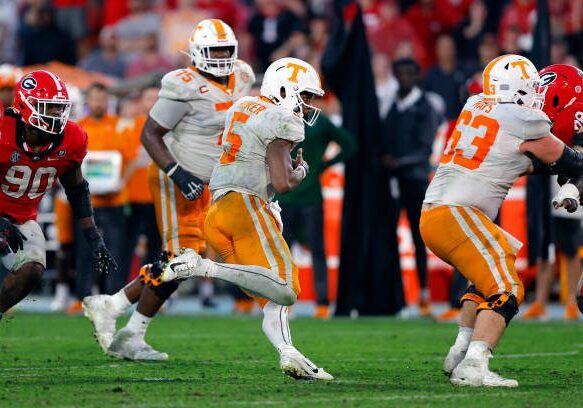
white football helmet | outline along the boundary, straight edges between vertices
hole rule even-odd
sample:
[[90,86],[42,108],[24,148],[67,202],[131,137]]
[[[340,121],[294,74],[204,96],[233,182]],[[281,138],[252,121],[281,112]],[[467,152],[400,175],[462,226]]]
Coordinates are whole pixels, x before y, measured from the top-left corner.
[[[311,65],[304,61],[296,58],[281,58],[270,65],[264,75],[261,87],[260,94],[268,98],[277,105],[283,106],[299,114],[307,125],[311,126],[315,123],[320,112],[319,108],[305,103],[299,95],[303,92],[308,92],[318,96],[323,96],[324,94],[318,73]],[[303,106],[310,112],[309,118],[305,116]]]
[[483,72],[483,78],[484,100],[491,103],[506,102],[514,103],[531,108],[542,109],[544,102],[546,87],[542,86],[542,82],[536,68],[532,62],[523,56],[511,54],[507,54],[498,57],[492,60],[486,67]]
[[[191,35],[189,39],[189,53],[196,68],[217,77],[227,76],[233,71],[235,63],[237,59],[238,46],[238,42],[231,28],[221,20],[217,19],[207,19],[198,23]],[[231,55],[227,58],[212,58],[211,53],[211,49],[220,47],[231,47]]]

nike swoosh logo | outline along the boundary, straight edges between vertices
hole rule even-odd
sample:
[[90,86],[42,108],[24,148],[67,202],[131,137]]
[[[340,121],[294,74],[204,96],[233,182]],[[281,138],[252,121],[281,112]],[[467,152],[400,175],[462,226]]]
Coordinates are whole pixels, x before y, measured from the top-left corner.
[[176,272],[175,268],[186,264],[185,262],[175,262],[177,263],[173,263],[170,265],[170,269],[174,272]]

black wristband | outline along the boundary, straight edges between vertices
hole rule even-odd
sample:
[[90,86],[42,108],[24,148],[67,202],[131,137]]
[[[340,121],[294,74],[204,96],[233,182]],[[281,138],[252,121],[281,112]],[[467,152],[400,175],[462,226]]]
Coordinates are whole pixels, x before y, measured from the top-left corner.
[[554,174],[550,165],[544,163],[537,158],[531,153],[527,151],[526,156],[527,156],[531,159],[533,167],[532,175],[550,174]]
[[96,251],[96,250],[105,246],[102,236],[95,225],[89,227],[82,230],[84,236],[86,240],[92,251]]
[[552,171],[557,174],[570,178],[577,178],[583,174],[583,155],[575,150],[567,146],[565,146],[562,154],[560,158],[553,164],[551,166]]

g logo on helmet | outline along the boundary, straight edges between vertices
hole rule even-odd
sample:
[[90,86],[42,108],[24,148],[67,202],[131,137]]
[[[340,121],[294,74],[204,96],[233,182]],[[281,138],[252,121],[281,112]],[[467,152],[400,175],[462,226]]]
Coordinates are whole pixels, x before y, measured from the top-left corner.
[[541,86],[547,86],[554,82],[557,77],[557,74],[554,72],[547,72],[540,77],[541,81]]
[[37,86],[37,82],[34,77],[27,77],[23,79],[21,85],[22,88],[29,91],[34,90]]

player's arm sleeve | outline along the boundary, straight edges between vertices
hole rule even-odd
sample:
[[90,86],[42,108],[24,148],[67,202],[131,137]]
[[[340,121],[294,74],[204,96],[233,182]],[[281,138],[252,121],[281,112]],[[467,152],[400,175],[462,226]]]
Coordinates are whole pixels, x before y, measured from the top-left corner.
[[169,129],[173,129],[190,110],[190,106],[188,102],[160,97],[151,109],[149,113],[150,117],[163,127]]
[[70,170],[59,177],[59,179],[64,188],[68,200],[71,206],[74,216],[79,219],[93,216],[93,210],[91,204],[91,200],[88,183],[84,178],[81,172],[80,164],[77,164]]

